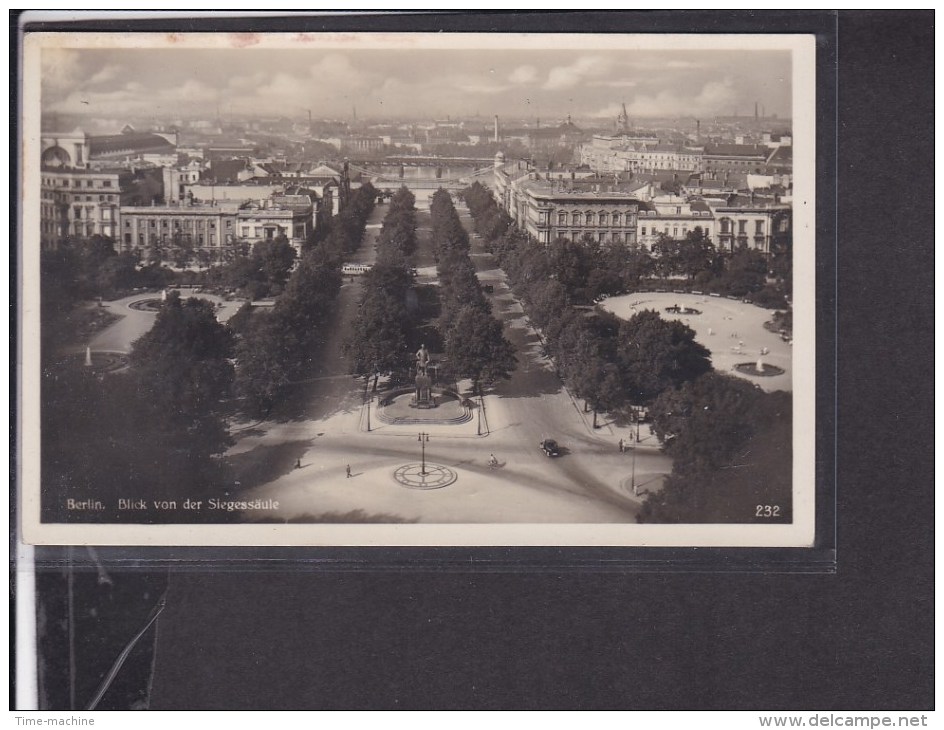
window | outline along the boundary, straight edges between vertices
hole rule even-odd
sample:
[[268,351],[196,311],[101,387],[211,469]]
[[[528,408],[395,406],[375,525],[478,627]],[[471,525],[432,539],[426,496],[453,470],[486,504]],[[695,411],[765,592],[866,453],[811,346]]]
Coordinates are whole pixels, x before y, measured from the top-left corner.
[[594,213],[589,211],[587,212],[586,213],[586,226],[590,226],[594,225]]
[[86,183],[86,187],[90,188],[93,187],[94,184],[92,180],[87,180]]
[[558,225],[567,225],[567,212],[560,212],[558,215]]
[[613,221],[612,219],[613,226],[620,226],[621,224],[621,215],[619,212],[615,212],[614,214],[613,212]]
[[738,233],[740,234],[744,234],[746,233],[746,229],[747,221],[745,220],[739,220],[738,223]]
[[131,226],[131,221],[126,219],[125,222],[125,228],[130,228]]
[[156,226],[156,221],[152,219],[148,221],[149,225],[149,228],[155,228]]
[[578,226],[582,225],[582,218],[581,213],[577,212],[573,213],[573,225]]
[[599,222],[601,226],[606,226],[608,223],[608,214],[602,211],[599,215]]
[[108,180],[104,180],[106,181],[103,181],[103,187],[106,188],[111,188],[112,186],[112,181]]
[[74,206],[74,218],[77,219],[81,219],[82,215],[82,208],[79,206]]
[[759,220],[755,221],[755,231],[756,235],[762,235],[763,233],[763,222],[762,220]]
[[645,226],[641,228],[641,235],[645,236],[647,233],[646,227]]
[[678,238],[678,231],[679,231],[678,227],[673,227],[673,238]]

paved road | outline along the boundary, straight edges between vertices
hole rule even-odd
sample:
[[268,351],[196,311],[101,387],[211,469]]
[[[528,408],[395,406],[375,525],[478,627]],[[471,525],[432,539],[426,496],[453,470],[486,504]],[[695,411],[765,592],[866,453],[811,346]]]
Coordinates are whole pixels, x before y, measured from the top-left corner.
[[[432,495],[399,487],[390,478],[394,467],[418,460],[417,427],[378,427],[375,414],[374,428],[368,433],[360,383],[350,378],[340,347],[355,314],[361,280],[345,282],[322,358],[312,373],[312,381],[300,401],[300,412],[289,421],[255,424],[236,435],[239,441],[229,455],[244,490],[252,495],[280,500],[279,519],[306,519],[328,514],[386,521],[461,522],[633,522],[640,500],[627,491],[633,460],[617,448],[618,435],[609,427],[593,432],[542,355],[537,335],[527,327],[524,316],[491,258],[476,246],[473,257],[482,280],[493,284],[494,313],[505,321],[507,335],[519,352],[519,369],[485,401],[490,434],[480,437],[475,421],[463,427],[435,426],[422,428],[432,434],[427,454],[431,460],[460,471],[457,483]],[[635,462],[637,482],[654,488],[671,463],[650,442],[639,449]],[[372,262],[374,241],[387,206],[378,206],[371,215],[363,245],[352,261]],[[544,456],[537,443],[546,436],[556,438],[564,448],[563,456],[554,459]],[[420,198],[419,235],[428,235],[428,215]],[[499,469],[487,468],[488,454],[495,453],[502,465]],[[348,482],[344,470],[351,463],[354,481]]]

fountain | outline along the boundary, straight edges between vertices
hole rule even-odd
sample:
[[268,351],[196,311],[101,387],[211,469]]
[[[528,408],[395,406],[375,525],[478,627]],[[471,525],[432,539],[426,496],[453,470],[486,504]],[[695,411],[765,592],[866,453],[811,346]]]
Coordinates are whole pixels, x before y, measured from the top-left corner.
[[91,350],[89,345],[86,349],[85,360],[85,367],[92,367],[93,364]]

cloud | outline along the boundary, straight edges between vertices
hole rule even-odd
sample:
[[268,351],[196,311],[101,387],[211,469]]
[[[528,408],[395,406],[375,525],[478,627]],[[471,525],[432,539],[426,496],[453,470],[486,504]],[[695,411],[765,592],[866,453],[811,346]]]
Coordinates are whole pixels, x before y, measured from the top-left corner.
[[117,66],[113,65],[107,65],[91,76],[88,80],[88,85],[93,85],[102,84],[113,80],[117,78],[121,69]]
[[618,88],[632,88],[638,86],[638,82],[634,80],[603,80],[590,82],[591,86]]
[[598,77],[607,73],[613,65],[611,61],[599,56],[582,56],[570,65],[554,67],[549,73],[547,80],[542,87],[547,90],[561,90],[575,87],[589,78]]
[[530,84],[536,82],[538,78],[538,71],[534,66],[528,65],[522,65],[514,69],[507,79],[512,83],[517,84]]
[[[709,81],[697,93],[689,95],[681,94],[674,90],[667,89],[651,95],[641,94],[635,95],[631,103],[627,103],[627,113],[634,117],[670,117],[700,115],[715,115],[728,113],[738,100],[738,94],[731,79],[727,78],[721,81]],[[621,109],[620,105],[614,103],[597,110],[590,116],[605,117],[613,117],[620,113]]]
[[665,64],[665,68],[678,69],[694,69],[705,68],[706,65],[702,62],[677,60],[672,60]]

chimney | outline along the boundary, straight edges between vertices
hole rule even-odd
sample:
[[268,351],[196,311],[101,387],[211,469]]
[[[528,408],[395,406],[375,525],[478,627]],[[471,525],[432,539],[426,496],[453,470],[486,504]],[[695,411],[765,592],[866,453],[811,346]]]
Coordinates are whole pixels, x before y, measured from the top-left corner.
[[499,142],[499,120],[498,115],[494,115],[494,135],[493,142]]

